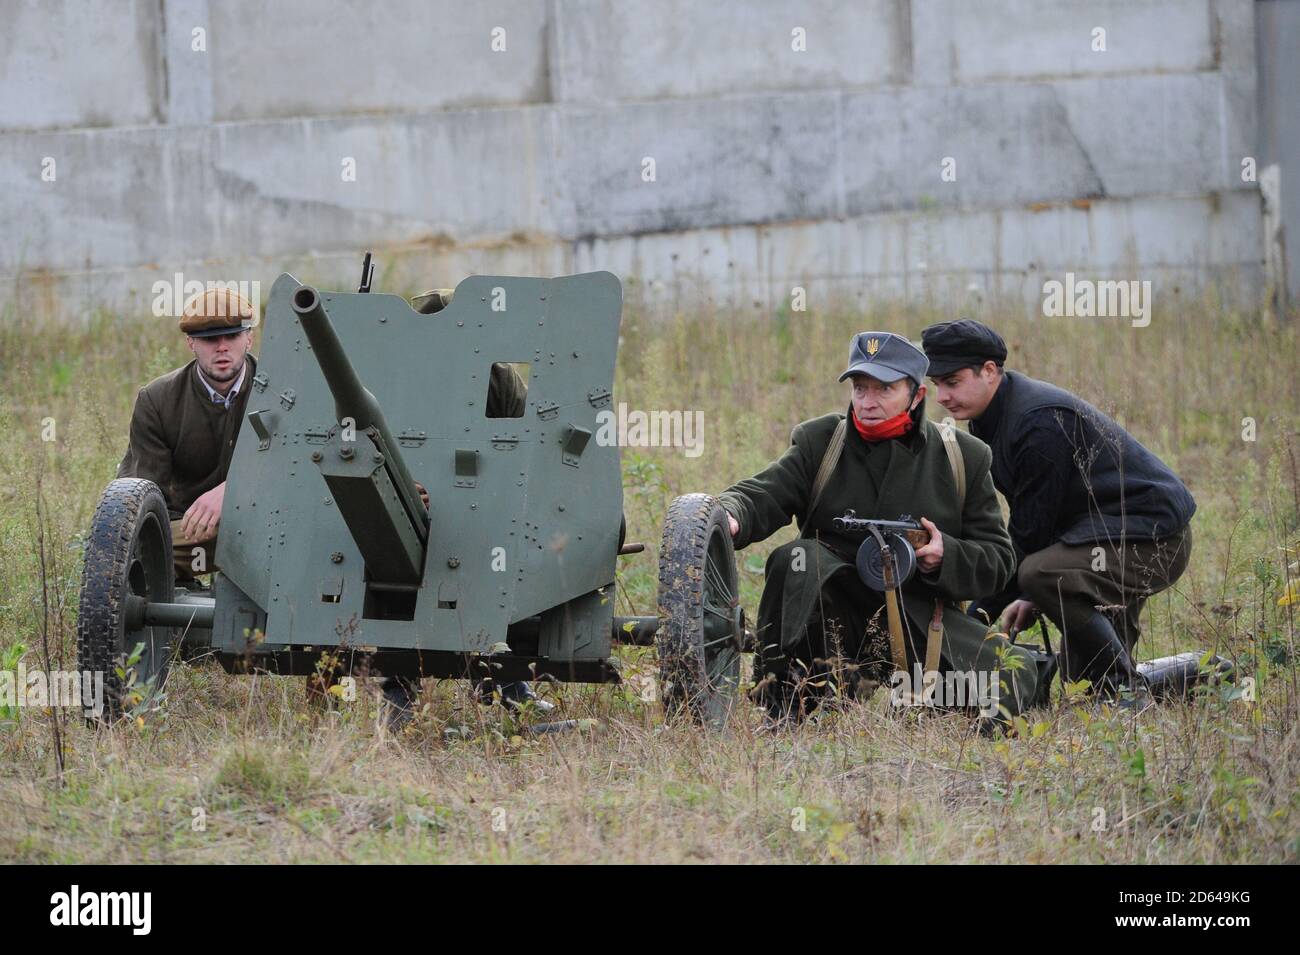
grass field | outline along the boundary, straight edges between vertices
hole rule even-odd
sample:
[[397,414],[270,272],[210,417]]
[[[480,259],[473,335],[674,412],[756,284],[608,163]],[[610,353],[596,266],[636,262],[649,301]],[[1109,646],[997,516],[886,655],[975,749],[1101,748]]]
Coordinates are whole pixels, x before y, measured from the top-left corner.
[[[1233,659],[1253,684],[1130,716],[1069,702],[1031,715],[1011,738],[981,739],[962,716],[893,715],[884,692],[789,732],[761,733],[757,713],[743,706],[720,734],[663,723],[660,708],[626,687],[546,687],[563,715],[587,721],[578,733],[532,738],[499,709],[475,705],[465,683],[425,681],[424,711],[398,739],[379,732],[371,693],[328,713],[306,703],[302,679],[228,676],[213,663],[177,667],[160,710],[96,732],[71,715],[26,708],[0,709],[0,859],[35,862],[547,861],[556,862],[1294,862],[1300,859],[1300,745],[1295,606],[1280,598],[1298,573],[1297,329],[1229,314],[1207,302],[1136,329],[1119,321],[983,316],[1013,344],[1009,365],[1077,391],[1117,417],[1184,477],[1198,501],[1192,566],[1175,588],[1149,602],[1139,656],[1208,648]],[[36,328],[8,315],[0,325],[0,668],[73,669],[81,536],[121,454],[137,386],[189,358],[179,334],[158,321],[100,315],[75,328]],[[698,458],[676,449],[627,449],[623,458],[629,539],[647,542],[647,552],[622,561],[617,613],[654,613],[660,520],[674,494],[720,490],[779,455],[797,421],[847,406],[846,386],[835,384],[852,332],[875,326],[911,335],[942,315],[903,308],[869,313],[625,315],[615,398],[634,408],[702,410],[706,445]],[[766,552],[793,535],[793,528],[740,554],[745,612],[755,616]],[[654,672],[653,651],[628,650],[624,672]]]

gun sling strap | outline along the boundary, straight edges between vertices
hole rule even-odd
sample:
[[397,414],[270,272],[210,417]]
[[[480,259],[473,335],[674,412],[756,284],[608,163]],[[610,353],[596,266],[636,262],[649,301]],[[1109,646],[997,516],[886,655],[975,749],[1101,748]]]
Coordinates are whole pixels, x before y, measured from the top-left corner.
[[[806,515],[811,515],[842,455],[847,431],[848,420],[846,416],[841,419],[832,435],[814,480]],[[906,666],[903,619],[896,587],[886,588],[885,596],[891,648],[896,670],[904,670]],[[956,488],[959,512],[963,512],[966,494],[966,480],[964,458],[957,441],[955,427],[945,422],[939,429]],[[943,631],[942,626],[942,600],[936,600],[934,613],[927,636],[925,674],[937,673],[939,665]],[[894,567],[885,570],[887,581],[894,582]],[[923,689],[917,686],[916,693],[921,694]]]

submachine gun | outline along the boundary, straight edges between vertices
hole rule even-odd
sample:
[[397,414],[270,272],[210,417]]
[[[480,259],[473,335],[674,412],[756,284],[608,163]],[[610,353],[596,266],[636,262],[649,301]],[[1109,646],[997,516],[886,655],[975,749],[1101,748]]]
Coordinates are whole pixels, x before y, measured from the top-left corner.
[[[929,534],[920,523],[905,514],[895,521],[860,518],[850,509],[831,522],[836,530],[867,534],[858,550],[855,562],[859,578],[871,589],[884,594],[891,649],[895,671],[906,671],[906,648],[907,620],[897,591],[914,575],[917,564],[915,549],[929,542]],[[927,636],[923,681],[930,681],[939,668],[942,639],[942,603],[937,600]],[[907,702],[925,703],[927,695],[920,686],[913,686],[913,693],[904,695]]]

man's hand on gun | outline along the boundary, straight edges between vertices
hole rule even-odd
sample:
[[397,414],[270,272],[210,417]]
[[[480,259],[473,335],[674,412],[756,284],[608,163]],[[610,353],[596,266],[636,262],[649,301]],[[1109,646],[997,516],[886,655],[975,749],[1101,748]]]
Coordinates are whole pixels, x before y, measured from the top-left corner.
[[226,484],[223,480],[221,484],[198,497],[182,517],[181,529],[189,541],[196,542],[206,541],[215,537],[220,520]]
[[[930,536],[927,543],[916,549],[915,555],[922,571],[926,573],[934,573],[940,566],[943,560],[944,550],[942,533],[935,524],[926,518],[922,517],[920,523]],[[738,534],[740,528],[738,522],[734,516],[728,514],[728,520],[731,534],[733,538]]]
[[920,523],[930,535],[930,540],[924,545],[916,549],[915,554],[919,567],[923,573],[932,574],[940,567],[944,555],[943,537],[937,526],[924,517],[920,517]]

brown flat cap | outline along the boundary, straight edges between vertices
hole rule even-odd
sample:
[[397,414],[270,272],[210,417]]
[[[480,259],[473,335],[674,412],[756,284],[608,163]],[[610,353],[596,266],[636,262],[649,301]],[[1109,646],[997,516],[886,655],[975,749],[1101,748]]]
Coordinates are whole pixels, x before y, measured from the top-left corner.
[[257,322],[257,317],[250,303],[234,289],[226,287],[215,287],[196,294],[185,303],[179,323],[180,331],[195,338],[231,334],[254,327]]

